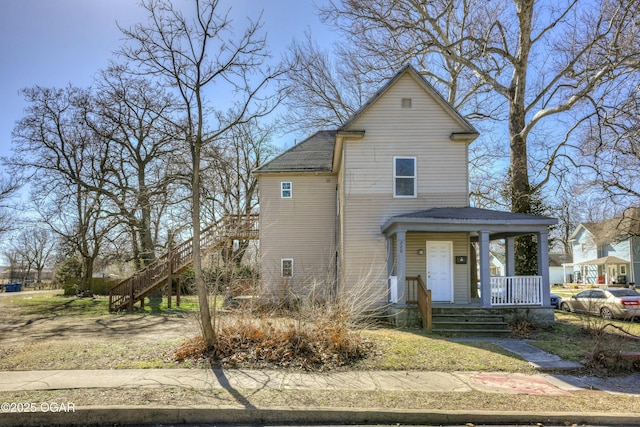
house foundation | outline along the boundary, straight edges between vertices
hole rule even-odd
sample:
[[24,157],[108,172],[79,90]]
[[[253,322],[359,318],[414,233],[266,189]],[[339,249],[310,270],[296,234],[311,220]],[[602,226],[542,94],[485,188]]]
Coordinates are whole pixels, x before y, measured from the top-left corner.
[[[555,324],[555,316],[553,307],[529,306],[520,306],[516,307],[487,308],[475,307],[433,307],[433,317],[435,318],[441,315],[449,316],[455,314],[462,317],[467,317],[469,323],[479,316],[500,316],[506,324],[512,324],[524,320],[528,321],[540,327],[547,327]],[[401,328],[422,327],[423,321],[421,317],[417,306],[409,305],[391,304],[387,310],[387,314],[389,321],[397,327]]]

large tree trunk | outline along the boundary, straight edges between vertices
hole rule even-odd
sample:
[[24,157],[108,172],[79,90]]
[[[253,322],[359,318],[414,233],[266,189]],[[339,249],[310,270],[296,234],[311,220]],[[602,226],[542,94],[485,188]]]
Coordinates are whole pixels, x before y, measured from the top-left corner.
[[[532,197],[528,169],[527,141],[525,132],[526,124],[526,116],[525,99],[527,87],[527,78],[528,62],[531,46],[531,41],[530,37],[532,28],[533,0],[516,1],[517,14],[520,31],[519,50],[514,62],[513,76],[509,90],[510,109],[509,114],[510,150],[510,174],[509,178],[512,212],[532,214]],[[537,263],[537,250],[531,236],[520,236],[515,241],[516,274],[537,274],[537,268],[532,269]]]

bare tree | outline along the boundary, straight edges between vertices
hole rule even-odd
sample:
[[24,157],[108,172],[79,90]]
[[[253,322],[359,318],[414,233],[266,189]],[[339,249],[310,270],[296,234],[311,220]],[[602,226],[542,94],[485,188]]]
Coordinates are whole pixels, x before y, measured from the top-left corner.
[[371,86],[365,83],[362,75],[350,68],[351,63],[332,63],[330,56],[326,51],[322,51],[313,40],[311,33],[306,33],[304,42],[295,41],[291,44],[289,61],[292,66],[287,74],[292,90],[285,102],[288,108],[284,114],[284,122],[289,130],[310,132],[322,129],[339,127],[351,117],[366,101],[370,94]]
[[615,202],[624,206],[640,206],[640,78],[625,85],[614,85],[607,90],[605,95],[595,107],[595,113],[585,134],[582,145],[578,147],[582,156],[579,165],[581,171],[597,185]]
[[[258,205],[258,186],[257,177],[251,172],[276,154],[276,149],[270,143],[272,129],[261,126],[255,121],[251,121],[232,128],[221,140],[224,147],[223,151],[216,150],[212,152],[206,148],[203,152],[203,158],[211,166],[204,174],[203,179],[206,183],[203,190],[203,207],[205,214],[215,221],[228,215],[246,216],[256,212]],[[250,241],[241,241],[236,249],[230,248],[225,248],[226,260],[231,261],[234,266],[240,264]]]
[[112,202],[117,214],[129,230],[135,265],[139,268],[154,259],[158,236],[158,228],[163,212],[171,201],[172,187],[177,185],[174,180],[175,147],[176,125],[170,120],[174,114],[174,99],[159,85],[142,78],[130,76],[122,67],[114,66],[102,72],[95,91],[94,102],[83,112],[87,124],[105,143],[105,159],[102,166],[108,172],[101,187],[94,187],[87,183],[87,189],[102,194]]
[[[19,175],[13,175],[11,176],[5,176],[0,179],[0,235],[12,229],[14,221],[12,213],[11,199],[21,187]],[[6,159],[3,159],[3,163],[6,164]]]
[[[265,89],[282,74],[282,70],[273,70],[266,65],[268,58],[265,38],[259,34],[260,22],[249,21],[243,33],[239,37],[232,34],[228,11],[222,11],[217,0],[193,1],[193,19],[189,18],[171,2],[166,0],[143,1],[142,5],[149,13],[149,22],[122,30],[128,41],[120,52],[123,57],[139,65],[140,71],[158,77],[175,90],[183,113],[181,138],[188,148],[191,155],[191,219],[193,227],[193,248],[195,281],[198,293],[202,331],[208,346],[216,347],[215,315],[211,315],[204,277],[202,273],[200,240],[201,220],[201,196],[202,152],[205,146],[218,144],[219,138],[238,125],[268,114],[279,102],[281,94],[269,99],[264,97]],[[213,107],[212,100],[220,103],[224,95],[232,95],[236,103],[226,114]]]
[[14,246],[17,253],[21,255],[30,269],[35,269],[36,275],[36,283],[41,283],[42,273],[45,267],[52,261],[57,243],[50,231],[36,227],[32,227],[22,231],[17,238]]
[[116,224],[115,218],[110,215],[104,197],[89,188],[100,188],[105,185],[108,170],[104,167],[105,158],[104,153],[110,149],[87,127],[83,113],[85,104],[91,102],[88,91],[70,86],[64,89],[50,89],[37,87],[22,90],[28,103],[25,116],[16,125],[13,132],[15,154],[7,161],[16,170],[27,170],[31,172],[32,201],[43,221],[51,227],[53,231],[63,237],[83,260],[83,287],[88,285],[93,273],[93,264],[98,255],[103,240]]

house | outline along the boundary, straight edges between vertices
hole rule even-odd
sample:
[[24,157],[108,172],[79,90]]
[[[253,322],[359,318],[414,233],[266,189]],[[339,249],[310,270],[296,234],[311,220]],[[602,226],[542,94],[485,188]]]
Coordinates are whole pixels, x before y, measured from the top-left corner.
[[597,222],[585,222],[578,225],[570,237],[573,249],[574,268],[573,273],[576,282],[591,285],[606,285],[635,283],[640,276],[640,209],[629,209],[622,215],[609,220]]
[[[434,305],[515,309],[534,313],[544,323],[554,322],[549,302],[548,227],[558,221],[552,218],[469,207],[468,188],[468,146],[479,134],[413,67],[406,65],[339,129],[317,132],[256,170],[260,188],[261,281],[270,293],[356,293],[369,304],[388,307],[392,316],[405,317],[415,304],[418,275],[431,291]],[[538,276],[515,277],[514,238],[522,234],[535,235],[539,241],[538,264],[542,266]],[[491,278],[489,242],[497,239],[504,240],[506,249],[505,266],[506,276]],[[479,293],[475,270],[478,246]]]
[[562,285],[566,283],[573,283],[573,258],[571,254],[557,253],[549,253],[549,280],[552,285]]
[[490,252],[490,276],[504,276],[505,274],[504,258],[504,254],[499,254],[494,252]]

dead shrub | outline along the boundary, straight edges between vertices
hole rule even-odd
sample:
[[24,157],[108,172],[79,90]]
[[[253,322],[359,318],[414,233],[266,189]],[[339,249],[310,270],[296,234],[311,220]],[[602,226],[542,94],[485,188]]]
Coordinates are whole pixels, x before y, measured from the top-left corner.
[[255,322],[246,320],[230,322],[219,330],[215,351],[207,352],[204,340],[200,336],[187,341],[176,350],[174,359],[178,361],[191,360],[206,360],[216,365],[227,367],[276,368],[294,368],[320,371],[347,365],[363,358],[370,352],[371,344],[354,331],[326,324],[322,325],[310,325],[304,328],[299,328],[293,323],[280,322],[278,326],[271,322]]
[[603,349],[601,348],[587,355],[586,364],[587,367],[601,372],[605,372],[609,374],[623,374],[639,370],[640,368],[640,361],[626,357],[624,352],[608,349]]
[[176,360],[185,360],[187,355],[192,354],[191,360],[205,358],[213,364],[229,367],[253,367],[294,368],[306,370],[326,370],[348,365],[365,357],[372,351],[372,344],[363,338],[358,331],[374,322],[371,297],[370,286],[364,282],[348,291],[342,291],[332,296],[326,282],[311,282],[302,295],[289,294],[251,302],[219,318],[216,325],[217,339],[216,348],[207,353],[203,343],[189,341],[180,346],[176,354]]
[[184,342],[175,350],[174,355],[174,360],[180,362],[187,360],[191,360],[200,359],[207,353],[207,349],[206,342],[202,336],[197,336]]
[[604,375],[614,375],[627,373],[640,370],[640,362],[637,358],[628,356],[628,352],[624,350],[628,347],[629,342],[638,341],[640,338],[630,333],[627,328],[619,326],[608,320],[593,316],[583,316],[583,331],[591,337],[593,344],[593,350],[586,355],[585,362],[585,366],[598,372]]
[[534,335],[538,328],[536,324],[526,319],[521,319],[513,323],[509,324],[509,327],[515,337],[523,339],[530,339]]

